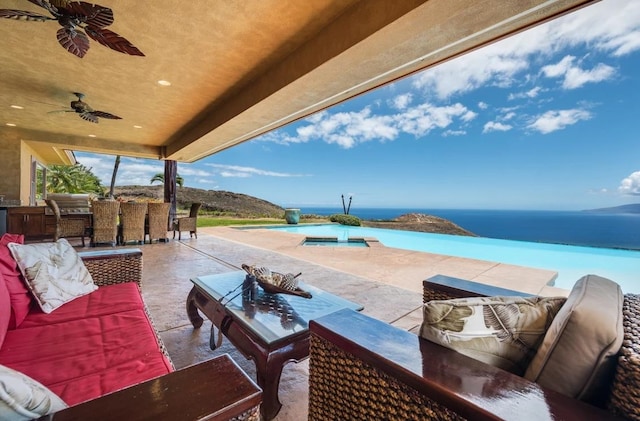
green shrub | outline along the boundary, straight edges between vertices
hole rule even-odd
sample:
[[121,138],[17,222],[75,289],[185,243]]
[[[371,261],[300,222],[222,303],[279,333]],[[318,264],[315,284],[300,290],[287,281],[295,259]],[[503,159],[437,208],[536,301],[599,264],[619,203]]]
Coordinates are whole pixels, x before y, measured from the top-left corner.
[[361,222],[359,218],[355,216],[343,214],[334,214],[329,217],[330,221],[332,222],[336,222],[342,225],[355,226],[360,226]]

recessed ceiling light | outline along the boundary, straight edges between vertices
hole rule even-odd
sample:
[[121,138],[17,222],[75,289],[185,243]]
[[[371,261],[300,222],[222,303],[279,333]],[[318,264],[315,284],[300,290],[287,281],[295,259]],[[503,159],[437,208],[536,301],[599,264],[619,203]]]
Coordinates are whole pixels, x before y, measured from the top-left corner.
[[137,129],[143,128],[141,127],[143,126],[136,125],[132,126]]
[[93,134],[89,134],[88,137],[96,138],[95,137],[97,136]]
[[170,86],[171,84],[171,82],[164,80],[159,80],[157,83],[162,86]]
[[16,124],[12,123],[6,123],[6,125],[12,127],[16,127]]
[[24,107],[23,106],[15,105],[11,105],[10,107],[14,109],[24,109]]

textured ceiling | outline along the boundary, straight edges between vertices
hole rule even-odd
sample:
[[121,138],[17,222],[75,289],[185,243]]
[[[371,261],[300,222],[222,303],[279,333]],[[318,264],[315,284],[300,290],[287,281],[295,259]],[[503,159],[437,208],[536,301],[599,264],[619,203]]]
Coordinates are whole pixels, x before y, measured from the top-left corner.
[[[314,0],[152,1],[103,0],[97,3],[112,9],[116,21],[108,28],[129,40],[145,54],[145,58],[118,53],[91,40],[91,47],[83,59],[66,52],[56,41],[57,21],[31,22],[0,19],[0,139],[25,140],[51,162],[68,161],[67,149],[191,162],[376,87],[591,2],[583,0],[394,0]],[[102,120],[97,124],[86,122],[73,112],[50,112],[69,108],[75,92],[85,93],[85,100],[92,108],[119,115],[123,120]],[[18,9],[47,14],[45,10],[25,0],[0,0],[0,9]],[[159,86],[158,80],[171,81],[171,87]]]

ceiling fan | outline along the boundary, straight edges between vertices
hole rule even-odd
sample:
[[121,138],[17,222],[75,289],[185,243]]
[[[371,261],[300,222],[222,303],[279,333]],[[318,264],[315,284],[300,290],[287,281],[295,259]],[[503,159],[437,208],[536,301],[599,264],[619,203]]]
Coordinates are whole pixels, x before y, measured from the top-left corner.
[[106,7],[81,1],[59,0],[27,0],[47,10],[53,17],[22,10],[6,9],[0,9],[0,17],[21,20],[43,22],[49,20],[55,20],[63,27],[57,31],[58,42],[69,52],[81,58],[85,55],[89,48],[89,37],[103,45],[120,52],[131,55],[144,56],[142,52],[125,38],[106,28],[114,22],[113,11]]
[[66,110],[52,111],[49,113],[62,112],[75,112],[83,119],[93,123],[98,123],[100,118],[113,119],[117,120],[122,118],[113,114],[107,112],[96,110],[90,107],[87,103],[82,100],[85,95],[82,93],[75,92],[74,95],[76,95],[78,99],[70,102],[71,110]]

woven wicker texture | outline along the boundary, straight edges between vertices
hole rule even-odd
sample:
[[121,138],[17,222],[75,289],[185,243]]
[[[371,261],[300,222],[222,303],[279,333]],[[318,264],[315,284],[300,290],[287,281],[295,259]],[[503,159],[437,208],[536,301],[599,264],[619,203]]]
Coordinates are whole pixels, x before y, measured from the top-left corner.
[[126,282],[136,282],[140,287],[142,283],[142,271],[143,263],[141,254],[138,255],[112,256],[101,258],[84,259],[85,266],[91,274],[95,284],[101,286],[121,283]]
[[156,203],[150,202],[148,205],[148,229],[149,241],[152,242],[153,240],[166,239],[167,237],[169,213],[171,204],[169,203]]
[[185,217],[177,218],[173,226],[173,238],[175,238],[175,233],[177,230],[179,237],[179,241],[181,238],[181,231],[189,231],[191,236],[195,235],[197,239],[197,215],[200,208],[202,204],[196,202],[191,205],[189,217]]
[[82,219],[62,218],[59,207],[56,201],[48,198],[45,202],[46,202],[53,212],[56,220],[56,230],[54,234],[54,241],[56,241],[60,238],[81,237],[83,247],[85,244],[85,221]]
[[609,409],[614,413],[633,420],[640,420],[640,295],[634,294],[626,294],[624,298],[623,311],[623,317],[624,339],[619,358],[610,398]]
[[108,243],[115,244],[117,239],[118,225],[118,215],[120,206],[119,202],[110,200],[98,201],[93,201],[92,206],[93,222],[92,226],[93,230],[92,241],[95,244]]
[[461,296],[445,293],[446,292],[431,289],[426,286],[423,286],[423,303],[425,303],[434,300],[444,300],[458,298],[462,298]]
[[309,398],[309,420],[462,420],[463,418],[445,407],[429,399],[410,387],[398,382],[384,373],[366,364],[352,355],[344,352],[331,343],[316,335],[311,334],[310,353]]
[[120,215],[121,227],[121,236],[120,241],[123,245],[131,241],[144,242],[145,236],[145,222],[147,210],[147,202],[126,202],[120,204],[121,217]]
[[229,421],[259,421],[260,419],[260,415],[259,411],[260,407],[259,405],[237,416],[230,419]]

